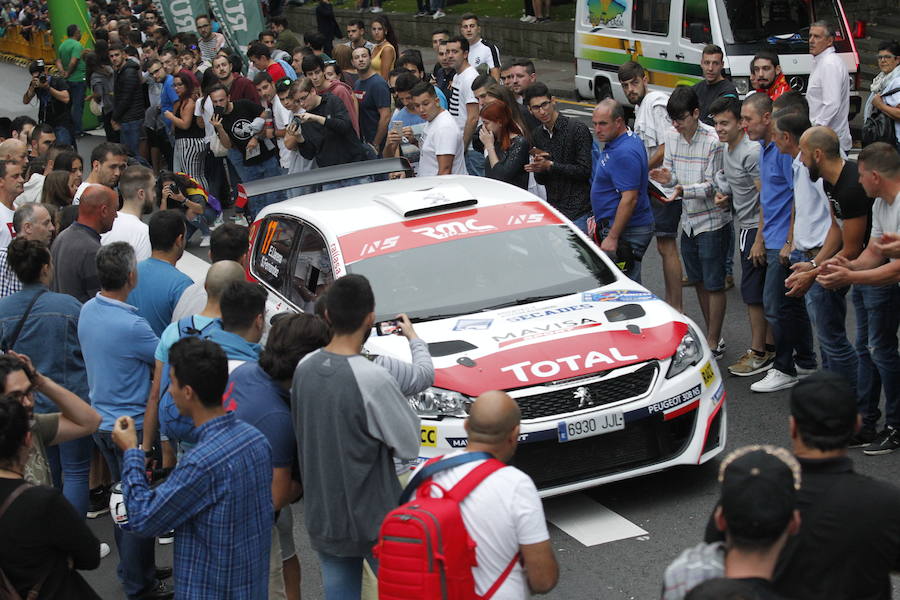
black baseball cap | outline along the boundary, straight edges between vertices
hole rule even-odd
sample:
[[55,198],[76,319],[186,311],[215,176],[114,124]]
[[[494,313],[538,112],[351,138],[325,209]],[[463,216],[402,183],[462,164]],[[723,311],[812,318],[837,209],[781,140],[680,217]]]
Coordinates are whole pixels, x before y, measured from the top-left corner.
[[724,460],[720,468],[721,496],[720,504],[726,521],[728,531],[732,536],[747,540],[764,540],[777,538],[786,528],[796,507],[796,493],[800,486],[800,466],[787,449],[768,445],[746,446],[735,451]]
[[799,381],[792,389],[790,405],[792,415],[797,423],[799,429],[806,434],[831,437],[845,435],[852,435],[855,429],[858,411],[856,394],[845,377],[833,372],[819,371]]
[[38,59],[29,64],[29,73],[33,74],[34,73],[43,72],[45,69],[45,63],[43,59]]

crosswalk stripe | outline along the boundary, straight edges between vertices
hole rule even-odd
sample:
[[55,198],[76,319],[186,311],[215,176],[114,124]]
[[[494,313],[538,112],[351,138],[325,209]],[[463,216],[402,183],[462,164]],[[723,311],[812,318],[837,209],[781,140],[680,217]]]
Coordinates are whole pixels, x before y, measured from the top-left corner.
[[548,521],[585,546],[593,546],[624,539],[647,535],[648,532],[584,494],[572,494],[545,500],[544,506]]

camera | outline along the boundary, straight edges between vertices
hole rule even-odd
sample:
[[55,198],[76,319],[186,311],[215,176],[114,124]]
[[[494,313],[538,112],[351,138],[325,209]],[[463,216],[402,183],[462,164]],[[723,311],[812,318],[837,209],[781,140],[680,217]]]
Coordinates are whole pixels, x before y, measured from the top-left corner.
[[46,74],[43,74],[43,73],[39,75],[38,78],[39,83],[44,84],[47,82],[47,78]]
[[219,106],[214,106],[213,108],[213,112],[215,115],[222,116],[225,114],[225,107]]
[[296,115],[294,116],[293,116],[291,120],[291,124],[295,129],[299,131],[301,129],[302,121],[300,117],[301,116]]

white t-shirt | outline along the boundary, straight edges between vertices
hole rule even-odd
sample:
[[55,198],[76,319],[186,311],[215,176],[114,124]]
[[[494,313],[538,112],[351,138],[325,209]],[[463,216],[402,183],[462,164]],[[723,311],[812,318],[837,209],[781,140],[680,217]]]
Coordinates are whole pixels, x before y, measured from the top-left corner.
[[213,114],[213,106],[211,100],[207,95],[202,102],[196,102],[194,114],[203,118],[204,124],[206,142],[209,143],[212,137],[216,135],[214,126],[210,124],[210,120]]
[[438,166],[437,155],[454,155],[453,165],[451,174],[467,175],[465,163],[465,150],[463,146],[463,133],[448,111],[442,110],[435,118],[426,125],[422,133],[420,144],[421,149],[419,158],[418,177],[433,176],[438,174]]
[[14,200],[14,206],[18,208],[27,203],[35,203],[40,202],[44,183],[46,177],[41,173],[34,173],[28,181],[23,185],[23,192]]
[[[281,103],[280,99],[276,94],[272,101],[272,113],[275,130],[282,130],[286,128],[293,116],[293,114]],[[289,169],[292,160],[291,153],[284,147],[284,137],[276,137],[276,143],[279,151],[280,165],[285,169]]]
[[0,226],[0,248],[6,248],[15,237],[15,231],[13,225],[13,219],[15,211],[10,209],[4,205],[0,203],[0,220],[2,220],[2,226]]
[[460,131],[464,131],[468,116],[467,105],[473,103],[477,105],[478,101],[471,87],[472,82],[477,78],[478,72],[474,67],[470,66],[461,73],[456,74],[453,79],[451,85],[451,95],[448,101],[448,111],[453,116],[456,121]]
[[[467,531],[476,543],[476,554],[478,566],[473,569],[477,594],[484,594],[498,578],[518,551],[520,546],[539,543],[550,539],[541,501],[531,477],[514,467],[508,466],[492,474],[470,493],[462,503],[460,508]],[[518,562],[494,596],[492,600],[520,600],[531,597],[522,566]],[[447,491],[484,461],[475,461],[436,474],[432,480]],[[464,451],[458,451],[445,456],[456,456]]]
[[667,132],[672,130],[672,125],[666,110],[668,95],[659,91],[648,91],[643,100],[635,109],[634,131],[645,145],[649,159],[654,154],[659,146],[665,143],[665,137]]
[[196,282],[185,289],[174,309],[171,322],[174,323],[185,317],[195,315],[201,313],[206,306],[208,298],[204,282]]
[[121,241],[129,243],[134,249],[137,262],[143,261],[151,256],[151,248],[148,225],[135,215],[119,211],[110,231],[101,235],[101,246]]
[[[889,204],[880,197],[875,199],[872,209],[872,217],[871,240],[879,241],[884,233],[896,233],[900,232],[900,192],[895,197],[893,203]],[[891,257],[890,261],[898,260]]]
[[74,196],[72,204],[75,205],[80,205],[80,199],[85,189],[92,184],[85,180],[78,187]]
[[486,44],[483,39],[479,39],[478,41],[470,45],[468,56],[468,61],[472,66],[476,68],[482,64],[487,64],[488,68],[498,68],[501,66],[499,49],[496,45],[488,43]]

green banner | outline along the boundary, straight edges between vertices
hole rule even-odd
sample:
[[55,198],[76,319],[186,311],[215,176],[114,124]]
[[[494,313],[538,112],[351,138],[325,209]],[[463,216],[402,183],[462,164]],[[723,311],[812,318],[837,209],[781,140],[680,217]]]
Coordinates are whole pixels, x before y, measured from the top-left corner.
[[247,64],[246,50],[250,43],[257,39],[258,34],[265,29],[260,3],[256,1],[234,0],[210,0],[210,4],[215,15],[222,28],[222,32],[232,47],[236,47],[245,65]]
[[207,13],[206,0],[168,0],[161,2],[154,2],[154,4],[161,12],[165,21],[167,29],[173,34],[183,32],[191,32],[196,33],[195,18],[199,15]]
[[[90,17],[84,0],[48,0],[49,15],[54,47],[58,48],[61,42],[66,39],[66,29],[71,24],[77,24],[82,33],[81,43],[87,49],[93,48],[93,38],[91,34]],[[97,117],[92,114],[89,109],[89,103],[85,100],[84,112],[82,120],[82,128],[86,131],[96,128],[98,124]]]

